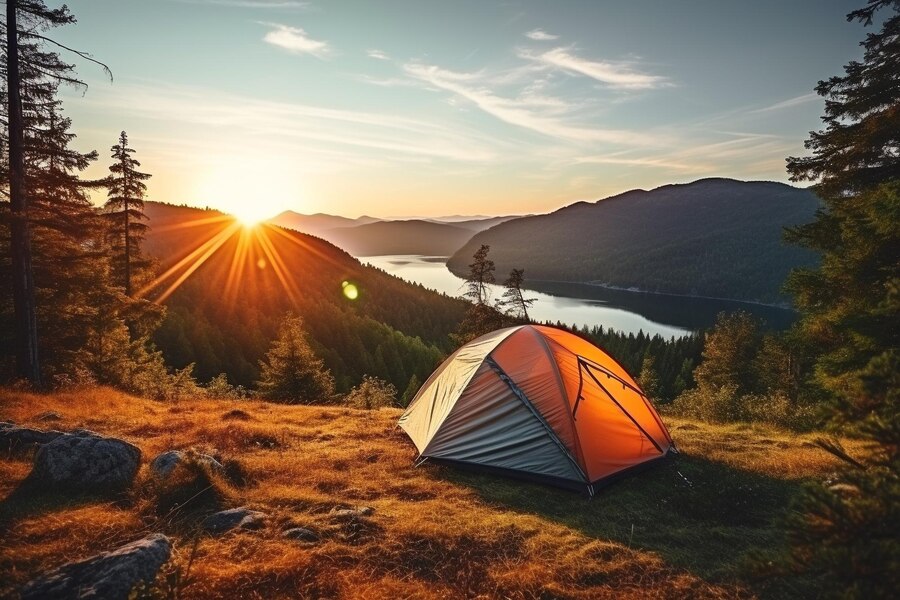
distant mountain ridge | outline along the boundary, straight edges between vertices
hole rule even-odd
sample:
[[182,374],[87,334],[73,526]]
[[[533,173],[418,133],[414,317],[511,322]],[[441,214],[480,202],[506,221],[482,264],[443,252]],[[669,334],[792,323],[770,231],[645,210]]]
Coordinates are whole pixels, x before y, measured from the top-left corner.
[[513,268],[525,268],[526,279],[588,282],[649,291],[775,303],[787,301],[780,288],[793,267],[815,264],[816,257],[812,252],[783,242],[783,228],[811,221],[820,202],[812,192],[780,183],[713,178],[686,184],[665,185],[651,190],[632,190],[594,202],[579,202],[548,214],[514,219],[478,233],[449,259],[448,268],[463,276],[474,252],[481,244],[489,244],[500,277]]
[[457,215],[439,218],[397,219],[382,219],[366,216],[355,219],[319,213],[311,215],[306,215],[287,210],[268,222],[322,238],[356,256],[369,256],[399,254],[413,254],[433,256],[449,256],[461,247],[477,232],[518,217],[512,216],[487,217],[483,216],[469,217]]

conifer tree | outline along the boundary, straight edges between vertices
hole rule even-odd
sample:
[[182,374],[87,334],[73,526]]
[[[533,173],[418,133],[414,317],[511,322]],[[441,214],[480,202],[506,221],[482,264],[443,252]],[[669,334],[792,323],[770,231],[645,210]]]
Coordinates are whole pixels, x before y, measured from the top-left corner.
[[495,268],[494,262],[487,258],[491,246],[482,244],[473,256],[473,263],[469,264],[470,271],[467,281],[467,289],[465,296],[478,305],[487,304],[490,295],[488,286],[495,282],[494,272]]
[[142,222],[145,218],[143,201],[146,191],[145,181],[152,175],[138,171],[141,163],[132,156],[136,151],[129,147],[126,131],[122,131],[117,144],[111,147],[113,163],[109,168],[111,174],[107,180],[108,198],[105,207],[110,219],[110,237],[115,255],[114,266],[119,280],[127,296],[132,296],[132,288],[136,272],[150,264],[142,258],[140,245],[148,225]]
[[467,290],[464,295],[472,301],[457,329],[450,337],[455,344],[462,345],[482,335],[504,326],[505,322],[503,315],[495,308],[488,303],[490,295],[489,285],[495,282],[494,272],[495,268],[494,262],[487,258],[490,249],[490,245],[483,245],[473,254],[473,263],[469,264],[470,272],[467,278]]
[[863,60],[848,63],[844,74],[819,83],[816,91],[826,98],[825,129],[812,133],[806,144],[812,156],[788,159],[788,170],[795,181],[812,180],[825,205],[813,223],[789,231],[790,240],[820,252],[821,267],[793,272],[787,284],[802,315],[796,333],[816,350],[814,383],[831,396],[826,410],[832,427],[841,434],[860,436],[868,442],[868,450],[852,456],[833,440],[820,440],[820,445],[842,460],[846,467],[828,486],[812,485],[792,525],[792,557],[794,566],[830,580],[835,595],[864,598],[893,596],[900,585],[900,544],[897,525],[900,521],[900,151],[900,0],[870,0],[867,6],[847,16],[870,26],[879,10],[886,12],[881,30],[865,37]]
[[658,398],[660,391],[660,384],[653,356],[648,353],[643,359],[638,381],[647,398],[654,400]]
[[[44,35],[50,28],[73,23],[75,19],[66,7],[50,10],[42,0],[10,0],[7,4],[4,44],[5,90],[3,144],[7,150],[2,170],[3,188],[9,196],[10,286],[12,290],[17,371],[19,376],[39,384],[43,374],[37,357],[48,349],[53,350],[49,361],[59,363],[83,336],[82,311],[76,308],[61,312],[59,302],[83,302],[80,292],[97,289],[95,275],[104,269],[85,269],[85,258],[99,249],[92,243],[96,220],[83,190],[89,185],[77,176],[95,157],[95,153],[81,154],[68,147],[74,136],[69,130],[70,122],[61,116],[56,93],[60,83],[83,86],[75,75],[73,66],[62,61],[57,53],[47,49],[47,45],[54,45],[94,62],[89,56],[61,45]],[[46,335],[38,339],[38,329],[47,326]]]
[[413,374],[401,398],[400,402],[401,406],[405,407],[409,405],[409,404],[418,392],[419,388],[421,387],[421,383],[417,375]]
[[498,307],[504,310],[509,315],[516,319],[527,323],[531,321],[528,314],[528,308],[537,300],[533,298],[525,298],[522,288],[524,281],[524,269],[512,269],[508,278],[504,281],[505,290],[501,299],[498,303]]
[[261,376],[257,384],[260,395],[266,399],[295,404],[311,404],[327,402],[334,393],[334,378],[324,365],[323,361],[315,355],[307,339],[302,318],[289,313],[282,322],[277,337],[273,342],[264,360],[260,362]]

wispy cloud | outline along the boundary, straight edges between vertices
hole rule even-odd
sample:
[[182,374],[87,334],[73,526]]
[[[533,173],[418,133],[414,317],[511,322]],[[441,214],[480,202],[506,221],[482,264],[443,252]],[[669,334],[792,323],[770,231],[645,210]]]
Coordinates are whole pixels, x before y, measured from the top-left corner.
[[700,173],[713,171],[715,167],[707,163],[695,162],[678,162],[670,159],[649,157],[631,158],[612,155],[608,156],[589,156],[576,158],[575,162],[578,164],[601,164],[625,166],[631,166],[655,168],[671,171],[686,173]]
[[548,33],[543,30],[538,28],[530,31],[524,34],[527,38],[537,41],[550,41],[558,39],[559,36]]
[[303,29],[276,23],[266,23],[272,29],[264,35],[263,40],[268,43],[294,53],[307,54],[322,58],[328,55],[331,51],[330,47],[327,42],[316,40],[310,37]]
[[590,78],[614,88],[631,89],[646,89],[663,87],[669,84],[666,78],[637,71],[628,63],[588,60],[575,55],[567,48],[559,47],[545,52],[534,53],[527,50],[519,50],[519,57],[572,73],[576,73]]
[[311,7],[309,2],[294,0],[174,0],[177,2],[189,4],[201,4],[219,6],[225,6],[243,8],[268,9],[305,9]]
[[819,98],[819,95],[815,93],[809,93],[782,101],[781,101],[765,107],[749,111],[748,114],[766,113],[790,108],[811,102]]
[[502,97],[483,85],[479,85],[480,73],[464,73],[447,70],[436,66],[419,63],[413,63],[403,66],[408,75],[436,88],[450,92],[472,103],[484,112],[506,123],[530,130],[547,136],[581,142],[601,142],[634,145],[653,144],[653,138],[631,131],[598,128],[569,123],[554,116],[550,116],[534,108],[538,103]]
[[108,90],[99,90],[84,102],[106,112],[119,110],[163,123],[182,122],[180,129],[197,128],[212,147],[220,143],[220,132],[227,130],[249,144],[255,139],[270,145],[277,143],[301,153],[323,153],[332,158],[336,155],[371,161],[373,150],[378,150],[381,159],[420,162],[437,159],[476,164],[495,161],[504,151],[504,144],[460,124],[445,124],[393,115],[331,108],[295,103],[277,102],[200,88],[159,84],[124,84]]
[[379,60],[391,60],[388,54],[381,50],[375,49],[369,49],[366,53],[368,57]]

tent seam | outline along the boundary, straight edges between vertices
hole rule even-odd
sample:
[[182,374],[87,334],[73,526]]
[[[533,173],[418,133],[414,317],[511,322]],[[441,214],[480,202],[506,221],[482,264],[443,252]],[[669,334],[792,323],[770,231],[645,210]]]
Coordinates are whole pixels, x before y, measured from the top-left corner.
[[533,332],[540,341],[547,354],[547,357],[550,362],[565,403],[565,410],[570,422],[574,438],[576,450],[578,454],[577,459],[584,463],[583,469],[586,473],[587,466],[583,456],[579,435],[571,413],[567,390],[563,382],[562,375],[559,369],[559,365],[549,345],[548,341],[538,329],[532,328]]
[[540,413],[531,403],[520,389],[516,386],[505,372],[489,354],[485,359],[486,363],[497,372],[503,382],[507,384],[514,394],[528,409],[537,419],[545,429],[550,437],[576,469],[577,472],[582,476],[584,483],[589,483],[589,479],[586,473],[559,438]]

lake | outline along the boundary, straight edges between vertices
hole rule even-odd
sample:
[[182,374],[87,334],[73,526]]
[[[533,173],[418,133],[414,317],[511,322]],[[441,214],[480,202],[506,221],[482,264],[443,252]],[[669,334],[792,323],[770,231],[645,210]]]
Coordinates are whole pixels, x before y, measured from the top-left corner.
[[[587,284],[525,280],[530,293],[526,296],[537,299],[528,313],[534,321],[562,322],[569,325],[599,325],[605,328],[636,333],[640,331],[665,337],[678,336],[712,326],[719,312],[747,311],[763,319],[773,329],[786,329],[796,316],[793,311],[776,307],[735,301],[656,294],[606,288]],[[412,255],[358,257],[362,261],[403,279],[452,296],[461,296],[465,290],[465,281],[448,270],[445,265],[446,257],[435,257]],[[503,287],[495,284],[492,288],[492,299],[500,298]]]

